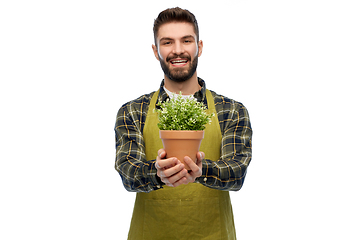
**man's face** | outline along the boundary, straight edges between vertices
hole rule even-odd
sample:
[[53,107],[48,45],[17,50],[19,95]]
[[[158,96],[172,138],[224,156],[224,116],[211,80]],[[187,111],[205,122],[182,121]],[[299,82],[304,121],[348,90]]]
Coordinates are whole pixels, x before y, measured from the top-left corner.
[[159,61],[166,77],[177,82],[183,82],[191,78],[196,71],[198,59],[202,52],[202,41],[198,41],[192,24],[185,22],[170,22],[172,23],[167,23],[161,26],[158,31],[157,42],[157,46],[153,46],[153,50],[156,57]]

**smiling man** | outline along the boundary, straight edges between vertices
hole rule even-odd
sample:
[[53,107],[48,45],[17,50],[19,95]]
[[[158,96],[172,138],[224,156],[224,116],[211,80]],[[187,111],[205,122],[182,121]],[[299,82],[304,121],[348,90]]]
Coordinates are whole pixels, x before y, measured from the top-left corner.
[[[184,82],[193,82],[197,83],[195,72],[197,67],[198,58],[202,52],[202,41],[198,41],[196,34],[195,34],[193,25],[187,22],[170,22],[162,25],[157,31],[158,36],[156,40],[156,45],[153,45],[153,50],[156,57],[160,62],[161,66],[166,78],[177,83]],[[193,77],[194,81],[187,81]],[[189,35],[181,35],[184,33],[189,33]]]
[[[242,187],[252,155],[251,143],[252,133],[248,112],[242,104],[206,89],[205,81],[197,76],[197,63],[203,49],[203,43],[199,38],[199,28],[195,17],[190,11],[179,8],[171,8],[160,13],[154,23],[154,37],[155,43],[152,47],[155,57],[159,61],[164,73],[164,78],[158,91],[147,94],[125,104],[118,111],[115,127],[116,145],[116,156],[115,167],[122,179],[124,187],[129,191],[137,193],[128,239],[187,239],[209,239],[219,240],[236,239],[232,208],[228,191],[238,191]],[[166,158],[166,153],[162,146],[157,125],[157,117],[154,110],[159,102],[163,101],[180,92],[186,96],[192,95],[199,101],[203,102],[213,114],[212,121],[205,129],[205,135],[196,159],[184,158],[191,170],[186,170],[184,165],[177,158]]]

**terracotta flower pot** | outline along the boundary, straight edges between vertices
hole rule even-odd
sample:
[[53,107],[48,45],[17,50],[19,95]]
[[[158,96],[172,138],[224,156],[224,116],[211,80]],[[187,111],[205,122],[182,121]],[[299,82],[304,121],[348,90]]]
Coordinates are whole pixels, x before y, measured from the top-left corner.
[[174,130],[160,130],[160,137],[167,155],[165,156],[168,158],[175,157],[180,160],[184,164],[186,169],[190,170],[189,166],[183,160],[185,156],[190,157],[196,163],[196,153],[199,151],[201,142],[204,137],[204,131],[196,131]]

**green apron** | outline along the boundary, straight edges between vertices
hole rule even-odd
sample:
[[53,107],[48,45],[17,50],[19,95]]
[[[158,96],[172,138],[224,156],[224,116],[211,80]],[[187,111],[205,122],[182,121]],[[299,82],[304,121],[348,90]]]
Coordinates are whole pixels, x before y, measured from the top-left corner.
[[[190,183],[176,187],[176,188],[165,186],[161,189],[153,191],[149,193],[137,193],[131,224],[127,240],[226,240],[236,240],[232,209],[228,191],[222,191],[213,189],[206,187],[199,183]],[[214,161],[220,158],[221,141],[222,137],[213,99],[211,92],[207,89],[206,94],[208,106],[208,112],[214,113],[210,123],[206,126],[204,139],[201,144],[200,151],[204,151],[206,159],[210,159]],[[157,113],[153,111],[156,103],[159,90],[152,97],[146,119],[143,133],[146,147],[146,159],[156,159],[158,150],[163,147],[159,134]]]

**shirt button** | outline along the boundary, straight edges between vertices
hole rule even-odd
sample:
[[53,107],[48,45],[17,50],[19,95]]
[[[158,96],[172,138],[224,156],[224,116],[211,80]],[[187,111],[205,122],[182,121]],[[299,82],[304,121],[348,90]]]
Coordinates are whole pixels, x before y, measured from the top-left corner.
[[207,180],[206,176],[203,180],[205,183]]

